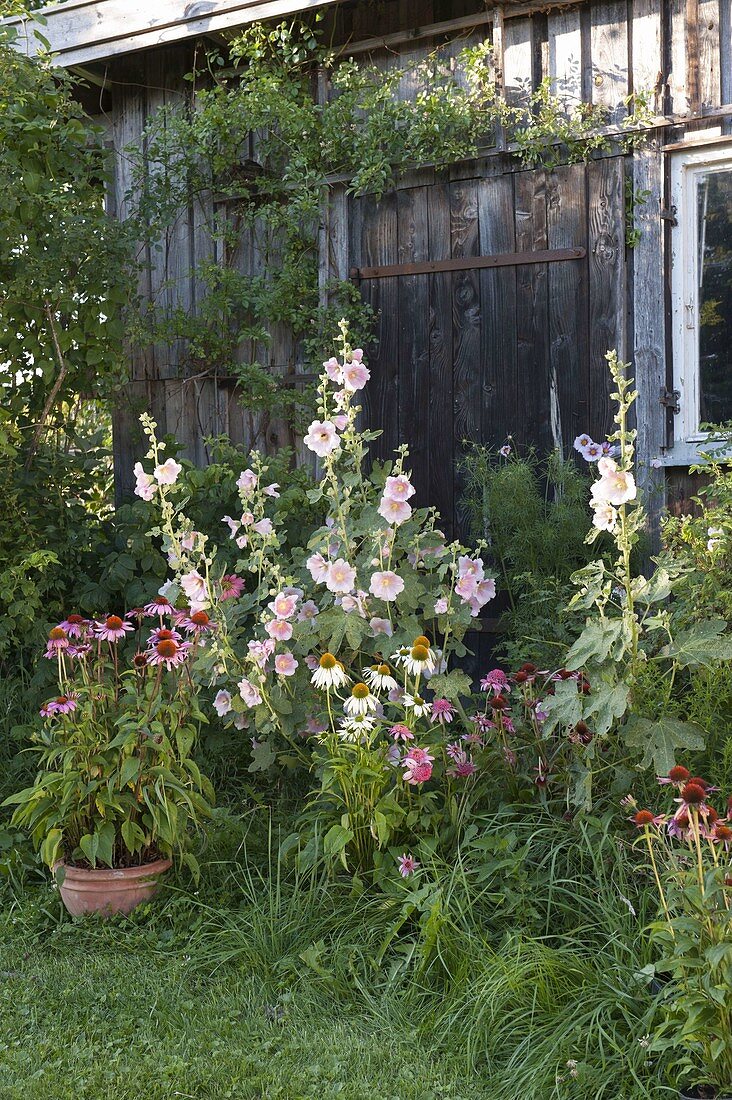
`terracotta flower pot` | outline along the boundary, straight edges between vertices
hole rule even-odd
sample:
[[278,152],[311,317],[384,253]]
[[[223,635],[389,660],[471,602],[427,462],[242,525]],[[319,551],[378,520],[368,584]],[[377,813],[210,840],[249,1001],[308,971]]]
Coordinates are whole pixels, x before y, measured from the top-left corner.
[[119,913],[129,914],[137,905],[152,898],[157,891],[160,877],[171,867],[171,859],[163,859],[140,866],[114,869],[87,869],[70,866],[60,861],[53,870],[62,868],[64,873],[58,887],[64,904],[70,915],[77,916],[98,912],[108,915]]

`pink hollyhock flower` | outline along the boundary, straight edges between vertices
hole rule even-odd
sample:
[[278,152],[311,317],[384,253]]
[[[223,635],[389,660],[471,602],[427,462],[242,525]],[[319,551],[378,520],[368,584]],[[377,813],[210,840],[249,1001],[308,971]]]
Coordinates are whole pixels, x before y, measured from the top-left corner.
[[317,604],[312,600],[307,600],[302,604],[297,616],[297,621],[305,621],[314,619],[320,613]]
[[395,742],[388,746],[386,753],[386,760],[388,765],[392,767],[396,767],[400,766],[401,758],[401,750],[398,743]]
[[307,558],[306,565],[313,579],[317,583],[325,583],[327,579],[329,563],[320,553],[316,553]]
[[284,592],[279,592],[274,598],[273,602],[267,606],[278,619],[287,619],[293,614],[296,608],[299,598],[298,594],[292,593],[288,594]]
[[360,591],[354,595],[346,595],[335,601],[340,604],[342,610],[347,613],[357,612],[361,618],[366,618],[366,610],[365,601],[367,598],[367,593]]
[[387,477],[386,480],[383,494],[385,498],[394,501],[405,501],[411,498],[416,492],[408,477],[401,473],[400,475]]
[[328,360],[323,362],[323,366],[329,379],[339,385],[341,385],[343,381],[341,366],[337,358],[332,357]]
[[434,607],[435,614],[439,615],[447,613],[448,609],[448,601],[446,597],[441,597],[436,600]]
[[315,672],[320,666],[320,661],[318,657],[314,655],[308,655],[305,659],[305,663],[308,668],[311,672]]
[[192,608],[196,605],[200,605],[207,602],[207,590],[206,581],[197,570],[192,570],[180,578],[180,584]]
[[349,421],[349,417],[344,414],[337,414],[331,419],[338,431],[342,432],[347,428]]
[[496,587],[494,578],[485,578],[479,581],[474,598],[481,607],[495,597],[496,593]]
[[471,558],[468,556],[460,556],[458,560],[458,575],[460,578],[471,577],[475,578],[476,583],[483,579],[484,575],[484,564],[480,558]]
[[399,594],[403,592],[405,587],[404,582],[396,573],[390,570],[374,573],[371,578],[369,588],[370,592],[376,597],[388,602],[395,600]]
[[150,474],[146,473],[141,463],[137,462],[133,469],[134,474],[136,479],[135,494],[149,502],[154,498],[156,486],[155,480]]
[[85,637],[91,627],[91,621],[77,614],[71,614],[58,626],[65,631],[69,638],[78,638]]
[[591,499],[594,508],[595,503],[608,503],[616,507],[634,500],[636,496],[636,487],[632,472],[617,469],[606,474],[593,484],[591,492]]
[[263,518],[252,525],[252,529],[262,537],[267,537],[272,534],[274,529],[272,521],[268,518]]
[[332,422],[315,420],[311,424],[303,440],[307,447],[320,457],[326,457],[340,447],[340,441],[335,426]]
[[398,858],[399,872],[402,877],[406,878],[413,874],[420,866],[419,862],[410,854],[405,853]]
[[133,624],[124,621],[121,617],[114,615],[106,617],[102,622],[95,622],[94,633],[97,638],[111,642],[120,640],[125,637],[127,632],[134,630]]
[[198,531],[192,531],[183,536],[181,543],[182,548],[190,552],[194,550],[197,540],[202,537]]
[[275,658],[275,670],[279,675],[286,676],[290,676],[294,675],[299,663],[290,652],[286,652],[277,655]]
[[233,724],[236,729],[241,730],[248,729],[250,725],[250,720],[245,714],[238,712],[234,714],[233,720]]
[[471,575],[464,575],[459,577],[455,587],[456,592],[464,602],[468,602],[476,597],[478,582],[475,576]]
[[279,483],[273,483],[263,488],[263,493],[266,495],[276,499],[280,497],[279,488],[280,488]]
[[260,668],[263,668],[274,650],[275,643],[272,639],[265,641],[250,641],[248,644],[248,650],[251,657]]
[[227,515],[222,518],[222,522],[226,523],[230,530],[230,538],[234,538],[239,530],[242,523]]
[[301,736],[308,736],[317,735],[324,732],[328,729],[328,725],[316,717],[312,716],[306,720],[305,730],[300,731]]
[[217,692],[213,702],[214,709],[219,717],[223,717],[232,710],[231,701],[231,694],[227,691],[222,689]]
[[391,622],[387,619],[375,616],[370,619],[369,625],[373,635],[374,636],[384,635],[390,638],[393,634],[393,628]]
[[249,541],[247,536],[242,536],[236,537],[235,543],[238,549],[242,550],[247,547]]
[[453,719],[456,713],[455,709],[449,700],[442,698],[433,699],[432,708],[432,717],[441,723],[450,723]]
[[248,496],[254,491],[257,486],[257,475],[250,469],[244,469],[240,474],[236,482],[236,486],[242,494]]
[[285,620],[274,619],[269,621],[265,624],[265,629],[270,637],[279,641],[287,641],[293,636],[293,626],[289,621]]
[[602,456],[602,445],[592,442],[580,450],[580,452],[587,462],[594,462],[599,460]]
[[175,483],[183,467],[171,457],[163,463],[155,467],[153,476],[159,485],[171,485]]
[[221,583],[220,600],[223,601],[239,597],[244,589],[245,585],[244,579],[233,574],[222,576]]
[[253,525],[255,517],[251,511],[245,511],[242,515],[240,520],[241,526],[246,527]]
[[390,728],[389,733],[396,742],[400,740],[406,742],[414,739],[414,734],[407,725],[399,723],[394,725]]
[[378,513],[389,523],[398,526],[407,521],[410,517],[412,513],[411,506],[405,501],[393,500],[384,496],[382,499],[378,508]]
[[363,358],[364,353],[363,349],[359,348],[354,348],[351,353],[351,359],[354,361],[360,362]]
[[238,685],[240,696],[248,707],[254,707],[258,705],[262,702],[262,697],[258,689],[250,680],[245,677],[240,681]]
[[617,524],[618,514],[616,509],[610,503],[598,501],[593,508],[593,517],[592,522],[594,527],[611,533],[615,531]]
[[191,644],[187,642],[178,642],[172,638],[159,640],[147,656],[149,665],[164,665],[168,670],[179,667],[187,657]]
[[161,619],[167,615],[172,614],[174,610],[173,606],[165,595],[157,594],[142,608],[144,615],[151,617],[157,617]]
[[325,582],[327,589],[336,594],[343,594],[350,593],[354,587],[356,572],[344,559],[340,558],[328,565]]
[[355,392],[362,389],[370,379],[371,375],[367,367],[357,360],[344,365],[342,369],[342,375],[344,388],[350,392]]

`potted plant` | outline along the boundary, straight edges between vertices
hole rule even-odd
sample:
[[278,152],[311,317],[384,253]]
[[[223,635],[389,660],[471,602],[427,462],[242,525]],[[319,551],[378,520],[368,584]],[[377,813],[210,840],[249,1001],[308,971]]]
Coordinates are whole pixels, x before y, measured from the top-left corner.
[[672,812],[660,813],[634,807],[633,822],[638,827],[647,850],[659,898],[661,916],[649,929],[662,954],[654,969],[669,977],[662,990],[663,1017],[649,1047],[670,1056],[670,1065],[683,1100],[730,1100],[732,1096],[732,867],[730,857],[732,834],[729,812],[722,818],[713,803],[715,787],[678,765],[658,781],[674,789],[677,795]]
[[96,623],[73,614],[50,631],[45,657],[57,663],[59,693],[40,709],[45,724],[31,738],[41,761],[34,785],[8,798],[5,805],[14,805],[13,824],[28,829],[46,864],[54,870],[64,904],[73,916],[94,911],[128,912],[155,892],[160,878],[176,856],[197,875],[198,865],[188,846],[192,832],[210,815],[214,791],[190,755],[202,720],[188,664],[213,627],[206,612],[176,611],[164,596],[157,596],[146,606],[122,616],[111,615]]

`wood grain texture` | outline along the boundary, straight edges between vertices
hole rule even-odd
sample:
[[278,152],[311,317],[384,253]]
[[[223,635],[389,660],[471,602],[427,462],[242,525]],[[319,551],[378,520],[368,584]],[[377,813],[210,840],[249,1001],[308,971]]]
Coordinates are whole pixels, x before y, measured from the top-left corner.
[[[505,268],[480,271],[481,310],[483,334],[483,347],[481,381],[481,437],[483,441],[497,447],[505,443],[508,436],[519,431],[518,413],[521,407],[516,356],[516,268]],[[515,244],[513,177],[509,174],[480,180],[478,194],[480,245],[481,253],[488,254],[514,250]]]
[[605,0],[599,3],[592,3],[590,11],[590,35],[592,86],[592,102],[608,109],[611,122],[618,123],[627,111],[622,100],[628,95],[628,32],[626,0]]
[[659,212],[663,197],[663,155],[659,143],[655,142],[636,152],[633,164],[633,184],[636,189],[649,192],[647,202],[636,208],[635,222],[642,235],[632,254],[634,331],[633,346],[633,369],[638,397],[636,409],[637,421],[638,480],[644,494],[653,548],[658,549],[660,541],[660,521],[664,500],[665,479],[663,470],[653,468],[650,464],[666,444],[665,411],[659,400],[661,389],[666,381],[664,299],[664,236]]
[[[439,510],[447,537],[452,537],[454,522],[454,464],[455,450],[452,423],[454,395],[453,354],[452,278],[448,272],[427,276],[429,288],[429,312],[428,316],[430,399],[429,414],[430,463],[430,485],[431,503]],[[429,188],[427,197],[428,207],[430,253],[433,258],[441,259],[450,257],[450,184],[439,182]]]
[[[546,265],[521,265],[516,268],[516,315],[517,369],[522,423],[521,434],[524,441],[532,443],[543,453],[553,448],[549,361],[548,271]],[[515,218],[517,250],[547,248],[546,173],[542,170],[518,173],[515,177]]]
[[[567,454],[575,437],[587,429],[589,409],[589,349],[588,260],[551,265],[548,269],[549,295],[549,379],[550,407],[553,445]],[[571,247],[587,241],[586,170],[584,165],[560,166],[547,179],[547,227],[548,243],[551,248]]]
[[698,38],[699,60],[699,97],[701,109],[709,108],[720,104],[721,98],[720,50],[721,45],[720,32],[720,4],[724,4],[725,0],[698,0]]
[[667,30],[670,65],[667,81],[669,102],[668,109],[676,115],[688,113],[690,109],[690,101],[687,87],[686,14],[686,0],[668,0],[668,26]]
[[[417,491],[414,503],[421,508],[430,504],[430,453],[429,410],[430,406],[429,331],[426,321],[429,314],[429,276],[413,275],[398,280],[398,323],[399,405],[398,438],[410,446],[410,467],[413,472],[413,482]],[[428,187],[399,190],[397,197],[398,245],[399,263],[426,259],[430,252],[428,201]]]
[[[463,440],[479,440],[481,431],[480,410],[481,328],[479,273],[472,269],[452,275],[453,353],[453,429],[456,456],[460,453]],[[451,252],[453,257],[477,255],[479,247],[477,184],[476,180],[450,184],[450,222]],[[467,535],[466,519],[459,497],[459,479],[456,472],[455,511],[456,532],[460,538]]]
[[513,106],[526,106],[533,89],[534,45],[533,24],[530,16],[503,22],[503,79],[506,101]]
[[550,12],[548,19],[549,77],[551,77],[553,92],[564,100],[572,108],[582,100],[582,42],[579,9],[571,9],[566,11]]
[[632,0],[632,21],[631,25],[632,39],[632,62],[631,85],[634,93],[652,93],[649,106],[657,113],[662,110],[661,91],[663,79],[663,64],[661,48],[662,18],[662,0]]
[[609,350],[616,349],[620,358],[624,358],[626,351],[626,289],[624,194],[624,158],[612,157],[590,163],[587,167],[589,224],[590,409],[588,430],[594,439],[601,440],[612,430],[612,416],[609,395],[611,387],[605,357]]

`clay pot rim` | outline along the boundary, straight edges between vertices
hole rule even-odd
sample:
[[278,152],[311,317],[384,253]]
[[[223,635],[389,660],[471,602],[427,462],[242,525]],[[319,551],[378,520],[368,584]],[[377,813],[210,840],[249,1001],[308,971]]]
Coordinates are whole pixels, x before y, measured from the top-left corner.
[[172,860],[168,858],[160,859],[138,866],[114,868],[84,868],[71,865],[62,860],[57,861],[53,866],[54,877],[57,870],[63,867],[65,880],[91,880],[102,883],[106,881],[117,882],[121,879],[128,880],[153,878],[166,872],[172,865]]

